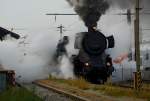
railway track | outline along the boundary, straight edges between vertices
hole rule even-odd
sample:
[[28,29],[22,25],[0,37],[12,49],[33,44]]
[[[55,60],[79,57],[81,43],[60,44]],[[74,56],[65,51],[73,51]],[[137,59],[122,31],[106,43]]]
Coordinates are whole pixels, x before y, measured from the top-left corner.
[[[121,83],[113,83],[113,86],[117,86],[125,88],[129,88],[134,89],[133,81],[132,83],[130,82],[123,82]],[[144,80],[142,86],[141,90],[150,91],[150,88],[149,87],[145,87],[144,85],[145,81]],[[146,83],[147,85],[147,82]]]
[[[37,82],[33,82],[33,84],[42,88],[47,89],[50,91],[51,91],[61,96],[65,97],[65,100],[62,101],[91,101],[87,99],[80,96],[78,96],[74,94],[69,93],[65,91],[59,89],[51,86],[49,85],[44,84]],[[50,101],[52,100],[47,100]],[[60,101],[62,100],[57,100]],[[56,101],[55,99],[54,101]]]
[[113,86],[116,86],[125,88],[129,88],[133,89],[133,86],[129,85],[121,84],[113,84]]
[[33,84],[23,84],[22,86],[26,88],[38,96],[44,100],[42,101],[91,101],[87,99],[76,95],[74,94],[69,93],[54,87],[40,83],[36,82],[31,83]]
[[[73,86],[73,88],[65,85],[62,85],[62,84],[47,80],[38,80],[40,81],[36,81],[31,84],[26,84],[22,86],[25,87],[29,90],[33,92],[35,94],[43,99],[43,101],[45,101],[122,101],[120,100],[121,99],[110,96],[103,95],[102,92],[96,93],[97,92],[92,92],[88,90],[86,90],[86,92],[79,89],[74,88]],[[132,86],[126,85],[116,85],[114,86],[119,86],[125,88],[133,88]],[[133,100],[136,101],[143,101],[145,100],[140,100],[136,99],[138,100]],[[125,100],[122,100],[123,101],[126,101],[126,98],[123,99]],[[133,101],[132,99],[128,101]],[[128,100],[128,97],[127,98]]]

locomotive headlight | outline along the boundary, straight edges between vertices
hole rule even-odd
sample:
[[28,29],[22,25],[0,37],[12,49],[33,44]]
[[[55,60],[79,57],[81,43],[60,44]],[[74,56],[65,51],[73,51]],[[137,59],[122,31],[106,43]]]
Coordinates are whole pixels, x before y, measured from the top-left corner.
[[89,67],[89,63],[85,63],[85,66],[88,67]]

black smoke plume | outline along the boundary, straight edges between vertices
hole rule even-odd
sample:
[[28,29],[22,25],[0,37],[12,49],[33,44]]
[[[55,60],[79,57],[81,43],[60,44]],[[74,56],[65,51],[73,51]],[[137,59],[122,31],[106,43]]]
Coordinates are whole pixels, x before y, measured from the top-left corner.
[[84,22],[85,24],[88,28],[92,27],[97,26],[97,20],[98,22],[102,14],[105,14],[105,12],[109,7],[109,5],[107,1],[105,0],[66,0],[68,1],[70,5],[74,7],[75,11],[81,18]]

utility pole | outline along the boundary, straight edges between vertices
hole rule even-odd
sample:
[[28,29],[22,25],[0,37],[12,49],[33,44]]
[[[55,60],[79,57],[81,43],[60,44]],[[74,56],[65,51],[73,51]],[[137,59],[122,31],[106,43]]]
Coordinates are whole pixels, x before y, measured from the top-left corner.
[[136,0],[136,5],[135,9],[136,11],[135,15],[136,17],[134,25],[135,23],[134,27],[135,25],[135,51],[136,63],[137,71],[140,71],[140,44],[139,39],[140,41],[139,36],[140,36],[139,29],[139,9],[140,11],[139,4],[139,0]]
[[137,91],[138,90],[141,88],[141,78],[140,63],[141,63],[140,56],[140,39],[139,35],[140,37],[139,28],[139,21],[140,23],[139,18],[140,2],[139,4],[140,0],[136,0],[136,3],[135,12],[136,10],[135,17],[134,25],[135,29],[135,53],[136,67],[136,72],[134,74],[134,87]]
[[58,27],[57,28],[59,29],[60,33],[60,39],[62,39],[62,35],[64,30],[62,30],[66,27],[62,26],[62,24]]

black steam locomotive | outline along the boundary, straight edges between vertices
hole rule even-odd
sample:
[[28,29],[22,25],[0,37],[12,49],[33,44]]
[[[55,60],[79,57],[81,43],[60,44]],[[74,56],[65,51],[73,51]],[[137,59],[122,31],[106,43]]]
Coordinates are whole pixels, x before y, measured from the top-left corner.
[[75,43],[75,49],[79,49],[79,51],[78,55],[72,55],[72,61],[74,65],[74,71],[75,75],[79,77],[83,77],[88,81],[94,83],[102,83],[106,82],[108,77],[111,75],[114,70],[114,68],[112,64],[112,60],[108,53],[107,55],[105,51],[108,48],[113,48],[115,44],[114,37],[112,36],[107,37],[102,33],[98,31],[93,28],[92,28],[87,32],[78,33],[76,36]]

